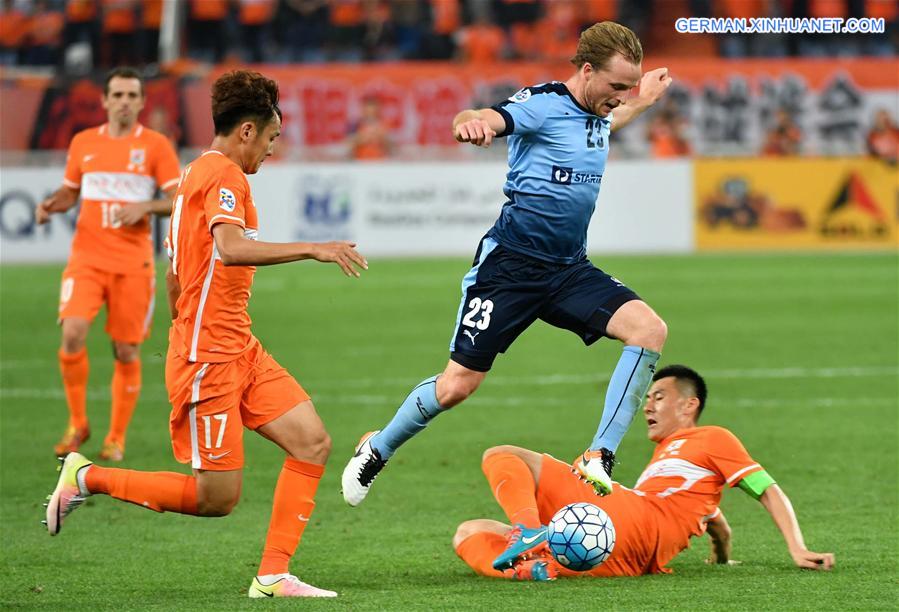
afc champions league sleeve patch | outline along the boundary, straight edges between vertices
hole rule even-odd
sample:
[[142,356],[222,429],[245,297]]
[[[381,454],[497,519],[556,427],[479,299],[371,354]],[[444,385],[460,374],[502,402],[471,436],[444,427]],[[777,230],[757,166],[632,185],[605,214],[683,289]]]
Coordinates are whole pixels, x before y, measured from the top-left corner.
[[524,102],[528,100],[531,96],[531,92],[529,88],[523,88],[507,99],[514,103]]
[[220,208],[228,212],[233,212],[236,206],[236,199],[232,191],[221,187],[219,195]]

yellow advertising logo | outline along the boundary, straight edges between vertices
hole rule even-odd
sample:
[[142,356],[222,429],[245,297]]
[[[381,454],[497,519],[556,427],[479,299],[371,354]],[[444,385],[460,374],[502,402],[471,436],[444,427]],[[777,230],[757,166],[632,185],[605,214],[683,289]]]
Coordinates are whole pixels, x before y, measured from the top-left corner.
[[742,249],[897,248],[897,205],[899,183],[894,169],[877,161],[860,159],[781,159],[751,160],[699,160],[694,165],[697,248],[703,249]]

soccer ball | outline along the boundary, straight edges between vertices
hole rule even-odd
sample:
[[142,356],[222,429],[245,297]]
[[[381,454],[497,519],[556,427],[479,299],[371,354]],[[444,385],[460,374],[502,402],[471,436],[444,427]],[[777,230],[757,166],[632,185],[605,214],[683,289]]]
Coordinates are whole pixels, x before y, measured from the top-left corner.
[[591,503],[572,503],[557,511],[550,521],[548,527],[548,544],[553,557],[563,566],[574,571],[587,571],[597,566],[606,560],[613,550],[615,543],[615,531],[613,523],[605,511]]

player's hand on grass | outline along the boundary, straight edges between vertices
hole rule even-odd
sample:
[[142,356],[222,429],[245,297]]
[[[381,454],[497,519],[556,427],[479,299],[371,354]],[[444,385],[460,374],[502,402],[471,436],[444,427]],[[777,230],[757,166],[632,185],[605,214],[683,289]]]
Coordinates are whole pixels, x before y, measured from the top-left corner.
[[128,226],[134,225],[138,223],[148,215],[150,211],[150,206],[149,202],[133,202],[124,204],[115,214],[115,219],[123,225]]
[[664,67],[655,69],[645,73],[642,77],[639,84],[639,97],[644,99],[650,104],[655,103],[665,92],[672,82],[672,78],[668,74],[668,69]]
[[361,276],[355,267],[366,271],[368,268],[367,260],[355,249],[356,243],[344,241],[332,241],[334,242],[320,243],[316,245],[316,249],[313,253],[313,258],[318,261],[323,262],[333,262],[338,264],[347,276],[356,277]]
[[705,563],[711,565],[719,565],[734,566],[741,565],[742,561],[731,559],[721,559],[710,556],[709,558],[705,559]]
[[459,142],[469,142],[474,145],[478,146],[489,147],[497,133],[489,126],[487,120],[476,118],[458,124],[454,129],[454,137]]
[[828,571],[834,566],[835,560],[833,553],[818,553],[810,551],[806,549],[797,549],[790,552],[793,559],[797,566],[804,569],[819,570]]

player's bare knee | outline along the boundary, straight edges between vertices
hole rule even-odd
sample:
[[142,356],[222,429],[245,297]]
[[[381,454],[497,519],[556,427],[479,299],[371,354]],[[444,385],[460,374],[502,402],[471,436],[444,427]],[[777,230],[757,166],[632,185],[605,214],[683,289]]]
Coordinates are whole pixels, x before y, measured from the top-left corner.
[[454,550],[458,549],[462,542],[475,533],[475,529],[474,527],[475,521],[465,521],[458,526],[453,538],[452,543]]
[[448,379],[442,387],[438,401],[443,408],[450,408],[460,403],[466,399],[476,391],[480,383],[478,379],[471,377],[452,376]]
[[517,451],[521,448],[511,445],[501,445],[492,447],[485,450],[482,456],[482,464],[488,460],[489,458],[498,454],[517,454]]
[[200,516],[209,517],[221,517],[229,515],[239,502],[239,492],[231,496],[221,496],[211,499],[198,498],[197,503],[197,511]]
[[321,433],[315,437],[313,441],[308,445],[307,452],[310,461],[314,463],[325,464],[331,452],[332,442],[328,433],[323,428]]
[[89,327],[86,323],[78,322],[67,319],[63,321],[62,330],[62,347],[63,351],[70,354],[79,352],[84,348]]
[[139,357],[139,345],[120,342],[114,342],[113,347],[114,355],[116,360],[123,363],[130,363],[136,361]]
[[624,340],[626,344],[633,346],[637,346],[657,352],[661,352],[667,339],[668,333],[667,324],[659,317],[655,313],[651,313],[643,320],[638,328]]

